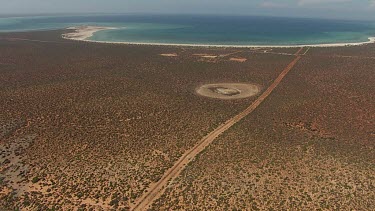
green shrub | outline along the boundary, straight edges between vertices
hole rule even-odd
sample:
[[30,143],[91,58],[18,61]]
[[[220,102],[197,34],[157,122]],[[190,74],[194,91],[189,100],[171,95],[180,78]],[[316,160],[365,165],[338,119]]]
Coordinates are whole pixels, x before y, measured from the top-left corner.
[[37,176],[32,179],[32,183],[36,183],[40,181],[40,178]]

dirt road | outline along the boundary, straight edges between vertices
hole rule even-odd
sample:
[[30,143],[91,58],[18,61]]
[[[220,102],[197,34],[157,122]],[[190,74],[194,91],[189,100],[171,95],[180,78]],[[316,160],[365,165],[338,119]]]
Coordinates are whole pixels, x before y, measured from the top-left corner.
[[181,157],[169,170],[165,172],[164,176],[156,183],[152,184],[148,190],[143,196],[136,200],[132,210],[146,210],[152,204],[154,200],[158,199],[163,194],[169,183],[171,181],[178,177],[187,164],[189,163],[219,136],[235,124],[255,110],[272,92],[280,83],[283,79],[296,64],[301,58],[300,52],[304,49],[302,48],[295,53],[296,57],[281,73],[260,97],[254,101],[251,105],[239,114],[230,119],[210,133],[198,142],[196,146],[184,153]]

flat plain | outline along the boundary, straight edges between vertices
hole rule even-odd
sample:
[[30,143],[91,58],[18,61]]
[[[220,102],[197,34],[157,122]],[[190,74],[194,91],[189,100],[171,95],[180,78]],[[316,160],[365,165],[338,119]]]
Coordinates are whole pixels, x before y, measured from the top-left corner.
[[[374,121],[375,117],[374,80],[374,70],[375,60],[371,58],[355,58],[328,56],[327,50],[336,54],[350,52],[346,48],[335,51],[328,49],[310,49],[312,55],[303,58],[289,74],[265,103],[213,143],[191,163],[153,206],[153,210],[179,210],[183,209],[196,210],[301,210],[371,210],[375,205],[375,180]],[[363,53],[352,52],[349,56],[356,56]],[[372,49],[368,46],[359,49]]]
[[[0,34],[0,166],[0,208],[42,210],[52,209],[111,210],[128,210],[160,180],[185,152],[194,147],[205,136],[255,102],[293,60],[297,51],[302,57],[274,90],[253,112],[222,134],[192,160],[175,180],[170,181],[164,192],[151,203],[150,210],[166,210],[291,209],[295,208],[318,209],[351,209],[364,210],[375,205],[373,189],[375,184],[374,119],[375,45],[333,48],[275,49],[251,49],[151,46],[103,44],[65,40],[61,38],[62,31]],[[230,100],[207,98],[194,93],[198,86],[219,83],[250,83],[260,88],[260,93],[249,98]]]

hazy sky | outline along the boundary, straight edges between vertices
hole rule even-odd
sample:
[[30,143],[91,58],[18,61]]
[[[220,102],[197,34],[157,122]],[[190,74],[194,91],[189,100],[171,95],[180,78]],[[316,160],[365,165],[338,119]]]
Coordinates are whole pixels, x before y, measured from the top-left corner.
[[262,15],[285,16],[315,17],[349,19],[364,19],[375,20],[375,0],[0,0],[0,14],[45,13],[167,13],[202,14],[217,14],[240,15]]

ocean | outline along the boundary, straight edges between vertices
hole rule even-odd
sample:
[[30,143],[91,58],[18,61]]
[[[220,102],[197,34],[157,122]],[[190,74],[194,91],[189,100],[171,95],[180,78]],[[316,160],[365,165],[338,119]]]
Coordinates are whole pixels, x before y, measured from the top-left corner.
[[70,16],[67,15],[63,16],[50,16],[6,17],[0,18],[0,32],[23,31],[60,29],[74,26],[87,25],[115,27],[119,29],[100,31],[94,34],[89,40],[99,41],[120,42],[149,43],[192,44],[213,45],[298,45],[344,43],[363,42],[368,41],[368,37],[375,37],[375,24],[367,21],[354,21],[296,18],[261,17],[255,16],[223,16],[201,15],[102,15]]

